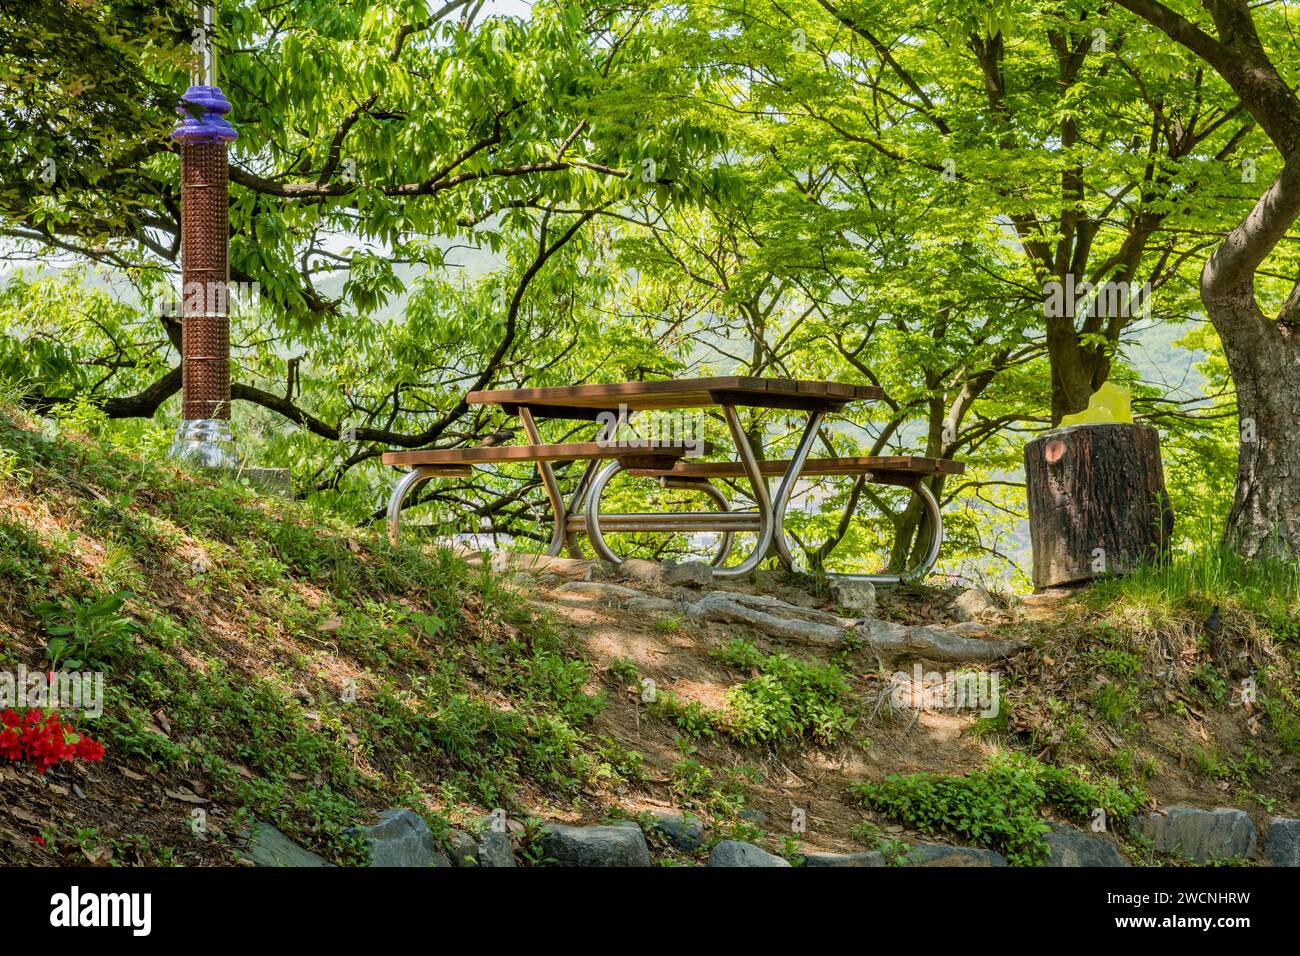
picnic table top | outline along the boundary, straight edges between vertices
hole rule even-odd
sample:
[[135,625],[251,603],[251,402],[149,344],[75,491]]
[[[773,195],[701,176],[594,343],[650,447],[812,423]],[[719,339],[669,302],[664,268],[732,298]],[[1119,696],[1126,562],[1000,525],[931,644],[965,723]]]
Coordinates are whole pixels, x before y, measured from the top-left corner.
[[470,404],[500,404],[509,411],[526,407],[548,417],[593,418],[601,412],[616,410],[621,405],[634,412],[711,406],[725,404],[807,410],[833,410],[851,402],[884,399],[884,391],[876,387],[827,381],[780,379],[739,376],[716,377],[481,391],[470,392],[465,399]]

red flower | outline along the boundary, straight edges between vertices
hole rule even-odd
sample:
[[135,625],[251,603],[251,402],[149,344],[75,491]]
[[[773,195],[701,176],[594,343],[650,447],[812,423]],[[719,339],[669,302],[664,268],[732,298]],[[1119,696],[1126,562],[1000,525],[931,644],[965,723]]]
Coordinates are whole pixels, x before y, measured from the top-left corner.
[[102,744],[86,736],[81,736],[75,746],[75,756],[79,759],[90,762],[102,761],[105,753],[105,749]]
[[61,762],[74,759],[89,761],[103,760],[104,747],[89,737],[76,734],[72,729],[63,723],[57,713],[46,714],[33,708],[20,717],[13,709],[0,712],[0,755],[12,761],[28,760],[40,774]]

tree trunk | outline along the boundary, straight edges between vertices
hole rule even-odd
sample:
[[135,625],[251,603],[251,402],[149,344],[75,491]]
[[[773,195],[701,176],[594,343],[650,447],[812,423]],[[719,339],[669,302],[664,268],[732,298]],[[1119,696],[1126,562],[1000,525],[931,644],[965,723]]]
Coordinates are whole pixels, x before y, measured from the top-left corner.
[[1129,424],[1076,425],[1048,433],[1025,445],[1026,484],[1033,557],[1033,579],[1036,589],[1085,580],[1105,574],[1122,574],[1164,552],[1172,532],[1173,518],[1165,488],[1156,429]]
[[1220,336],[1236,388],[1240,429],[1238,466],[1234,497],[1225,534],[1229,547],[1246,557],[1293,560],[1300,555],[1300,330],[1279,322],[1267,321],[1256,305],[1253,290],[1244,290],[1240,296],[1204,296],[1210,317]]

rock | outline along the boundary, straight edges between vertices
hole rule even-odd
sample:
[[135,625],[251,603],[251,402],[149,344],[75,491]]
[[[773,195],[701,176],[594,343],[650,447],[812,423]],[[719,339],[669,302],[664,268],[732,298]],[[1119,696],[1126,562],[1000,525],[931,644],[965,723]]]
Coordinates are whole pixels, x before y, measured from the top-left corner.
[[513,867],[517,866],[508,832],[494,829],[494,817],[487,817],[483,821],[477,842],[477,860],[480,867]]
[[713,569],[711,565],[703,562],[685,562],[680,564],[674,563],[667,563],[663,569],[662,580],[664,584],[675,586],[685,585],[701,587],[711,584],[713,580]]
[[942,662],[984,662],[1002,659],[1023,650],[1026,645],[1016,640],[991,640],[965,636],[947,628],[925,625],[911,626],[867,617],[858,626],[858,632],[864,641],[879,653],[911,656]]
[[451,862],[456,866],[478,866],[478,842],[466,832],[458,829],[450,829],[444,839],[444,845]]
[[891,865],[913,867],[1004,867],[1008,865],[1004,857],[991,850],[969,847],[957,847],[933,844],[917,844],[907,848],[891,862],[881,850],[843,854],[831,853],[809,853],[805,857],[803,866],[816,867],[886,867]]
[[996,612],[998,608],[991,596],[983,588],[973,587],[962,592],[954,601],[952,606],[954,613],[959,621],[964,622],[978,621],[985,616]]
[[876,588],[871,582],[848,579],[831,578],[830,587],[832,597],[838,606],[856,616],[871,616],[877,611]]
[[627,580],[643,585],[656,586],[663,582],[665,576],[664,569],[658,562],[635,558],[627,558],[616,569],[619,576]]
[[378,822],[360,833],[369,847],[371,867],[448,867],[452,864],[436,847],[432,833],[423,818],[408,809],[395,808],[382,811],[379,815]]
[[239,854],[259,867],[333,867],[334,865],[318,855],[299,846],[272,825],[258,821],[254,825],[245,850]]
[[1044,837],[1049,849],[1049,857],[1043,865],[1051,867],[1126,867],[1130,865],[1114,842],[1102,836],[1057,824],[1050,824],[1050,832]]
[[1300,820],[1273,816],[1270,820],[1262,845],[1264,855],[1273,866],[1288,867],[1300,867]]
[[981,637],[989,633],[989,629],[984,624],[974,621],[966,621],[952,625],[948,628],[951,632],[966,637]]
[[1007,867],[1007,861],[1001,854],[988,849],[969,847],[956,847],[933,844],[917,844],[910,847],[905,856],[899,861],[901,865],[919,867]]
[[718,843],[711,852],[706,865],[712,867],[790,867],[791,863],[748,842],[725,840]]
[[887,865],[882,851],[870,851],[844,854],[832,853],[810,853],[805,855],[803,866],[808,867],[883,867]]
[[490,570],[500,573],[518,572],[554,576],[565,580],[582,581],[590,580],[596,563],[594,560],[570,558],[540,554],[504,552],[495,552],[490,555],[489,563]]
[[735,592],[715,591],[706,594],[688,608],[688,613],[714,621],[746,624],[771,636],[800,643],[832,646],[841,644],[856,622],[825,612],[798,607],[765,595],[751,595]]
[[632,588],[602,581],[570,581],[555,589],[557,594],[567,594],[597,600],[604,600],[620,603],[647,597],[643,592]]
[[1151,842],[1157,852],[1179,856],[1200,863],[1246,856],[1255,846],[1256,830],[1247,813],[1233,808],[1201,809],[1183,806],[1170,806],[1163,812],[1156,812],[1130,818],[1130,827],[1135,834]]
[[704,842],[703,834],[704,830],[702,823],[697,819],[687,816],[677,816],[669,814],[660,814],[655,817],[654,828],[678,849],[687,852],[692,852],[700,848]]
[[626,602],[625,606],[627,610],[641,614],[655,615],[660,614],[684,614],[684,608],[683,603],[669,599],[650,596],[642,596]]
[[739,811],[739,817],[750,822],[761,823],[765,823],[768,819],[767,814],[760,810],[752,808],[746,808]]
[[541,838],[541,846],[545,857],[559,866],[580,867],[645,867],[650,865],[649,851],[641,828],[631,821],[617,825],[573,826],[554,824],[546,827]]

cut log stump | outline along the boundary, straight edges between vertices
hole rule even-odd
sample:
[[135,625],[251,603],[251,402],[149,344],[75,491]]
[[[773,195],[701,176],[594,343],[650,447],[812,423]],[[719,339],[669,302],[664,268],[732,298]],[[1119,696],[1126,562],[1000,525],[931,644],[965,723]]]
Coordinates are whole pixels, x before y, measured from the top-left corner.
[[1033,560],[1033,583],[1039,589],[1091,579],[1105,574],[1121,574],[1164,553],[1173,532],[1173,515],[1165,487],[1157,430],[1143,425],[1110,423],[1077,425],[1055,430],[1028,443],[1025,448],[1025,469]]

